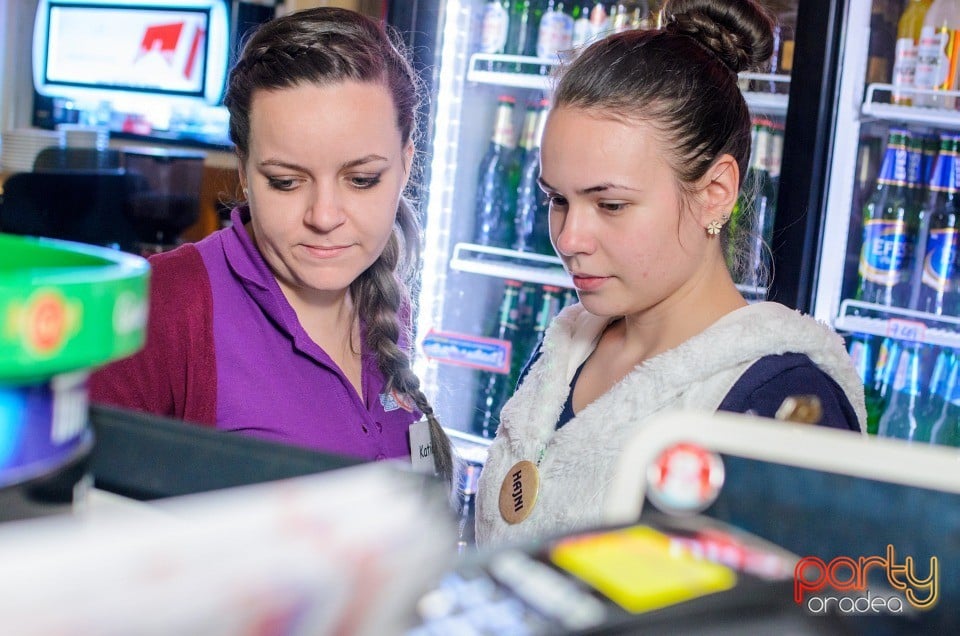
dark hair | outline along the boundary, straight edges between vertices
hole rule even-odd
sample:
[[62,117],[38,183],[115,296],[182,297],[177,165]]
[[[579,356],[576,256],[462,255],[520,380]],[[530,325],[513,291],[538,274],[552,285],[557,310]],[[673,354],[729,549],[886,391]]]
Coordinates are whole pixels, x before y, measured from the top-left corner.
[[[246,40],[238,60],[230,72],[224,102],[230,114],[230,136],[240,160],[245,162],[249,151],[251,101],[255,91],[284,89],[307,83],[324,85],[347,81],[381,83],[391,93],[403,144],[414,143],[417,109],[420,103],[418,77],[404,54],[399,40],[376,21],[353,11],[324,7],[291,13],[263,24]],[[409,353],[399,347],[402,330],[409,330],[408,322],[398,319],[398,312],[412,307],[407,281],[419,261],[420,229],[417,217],[405,198],[401,197],[393,233],[380,257],[352,283],[350,288],[357,314],[363,317],[367,342],[387,380],[387,390],[394,389],[411,397],[430,424],[431,440],[437,471],[448,480],[452,480],[453,460],[450,441],[441,428],[430,404],[420,388],[420,381],[410,368]]]
[[[774,53],[774,19],[752,0],[667,0],[661,11],[659,29],[627,31],[611,35],[587,47],[561,73],[554,97],[554,107],[567,106],[593,111],[620,120],[650,123],[666,141],[667,159],[673,169],[682,192],[690,193],[689,185],[700,179],[720,155],[729,154],[738,162],[742,184],[750,159],[751,123],[749,110],[736,81],[740,71],[761,69]],[[721,235],[726,248],[727,231]],[[745,264],[736,263],[734,271]]]

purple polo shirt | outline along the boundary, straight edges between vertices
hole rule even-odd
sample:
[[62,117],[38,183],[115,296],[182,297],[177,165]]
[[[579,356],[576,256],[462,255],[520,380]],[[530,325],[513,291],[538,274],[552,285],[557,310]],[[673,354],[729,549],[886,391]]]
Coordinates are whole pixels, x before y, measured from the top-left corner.
[[383,395],[385,381],[362,335],[362,399],[330,356],[308,336],[258,250],[242,226],[250,216],[245,207],[232,210],[232,227],[214,234],[196,244],[208,273],[212,292],[214,348],[216,352],[217,395],[216,428],[329,452],[369,459],[380,459],[409,456],[408,428],[420,415],[401,406],[395,396]]

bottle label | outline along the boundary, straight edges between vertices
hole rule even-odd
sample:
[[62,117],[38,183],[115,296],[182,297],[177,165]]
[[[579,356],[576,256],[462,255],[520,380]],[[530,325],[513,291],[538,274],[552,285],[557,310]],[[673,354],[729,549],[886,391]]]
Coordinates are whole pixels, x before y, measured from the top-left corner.
[[907,273],[906,266],[912,247],[912,239],[905,222],[894,220],[867,220],[864,225],[864,240],[859,269],[860,276],[867,281],[885,286],[892,286],[904,280]]
[[888,145],[883,162],[881,166],[881,173],[878,177],[877,181],[878,185],[884,185],[893,186],[906,184],[908,179],[908,166],[909,154],[905,145],[899,144],[894,145]]
[[529,108],[526,114],[522,136],[520,142],[520,147],[529,150],[540,144],[536,142],[538,112]]
[[924,26],[921,31],[917,52],[917,59],[915,71],[915,84],[917,88],[944,90],[956,90],[956,74],[958,54],[960,54],[957,31],[940,27]]
[[559,53],[572,47],[573,31],[573,18],[560,11],[548,11],[542,16],[539,28],[537,44],[537,57],[542,58],[556,57]]
[[925,255],[922,280],[923,284],[928,286],[939,292],[946,292],[954,285],[950,284],[955,280],[958,231],[953,228],[943,228],[941,229],[931,229],[928,235],[926,257]]
[[492,140],[494,144],[508,148],[514,148],[516,144],[516,133],[513,121],[513,109],[511,105],[501,104],[497,112],[497,116],[494,129],[494,134]]
[[495,54],[504,52],[508,37],[509,23],[509,16],[505,8],[498,1],[485,4],[481,26],[481,34],[480,53]]
[[[915,86],[915,78],[917,67],[918,48],[916,42],[911,38],[900,38],[896,41],[894,66],[892,80],[893,87],[911,88]],[[909,105],[911,101],[912,95],[899,93],[895,90],[893,94],[894,103]]]

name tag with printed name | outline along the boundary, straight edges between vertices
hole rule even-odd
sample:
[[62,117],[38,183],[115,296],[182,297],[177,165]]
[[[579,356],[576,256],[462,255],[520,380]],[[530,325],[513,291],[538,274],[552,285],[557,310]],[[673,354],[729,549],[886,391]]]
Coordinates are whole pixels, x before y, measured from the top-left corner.
[[425,419],[412,424],[409,428],[409,435],[412,467],[415,471],[431,475],[435,473],[435,469],[433,452],[428,422]]

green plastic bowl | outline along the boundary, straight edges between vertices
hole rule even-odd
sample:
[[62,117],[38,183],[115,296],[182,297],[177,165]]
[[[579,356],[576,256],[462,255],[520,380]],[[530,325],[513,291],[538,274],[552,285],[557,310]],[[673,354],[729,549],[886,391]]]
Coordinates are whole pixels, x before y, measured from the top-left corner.
[[149,265],[143,257],[86,244],[49,239],[0,234],[0,382],[15,384],[40,381],[60,373],[94,367],[135,353],[144,345],[148,305]]

